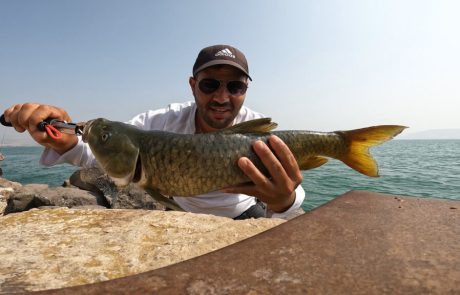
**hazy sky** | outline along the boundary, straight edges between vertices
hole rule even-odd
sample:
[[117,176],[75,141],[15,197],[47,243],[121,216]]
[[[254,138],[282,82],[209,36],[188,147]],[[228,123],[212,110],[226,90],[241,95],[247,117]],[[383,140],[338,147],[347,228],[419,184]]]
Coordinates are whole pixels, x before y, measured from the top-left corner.
[[[412,132],[442,128],[460,128],[460,1],[420,0],[348,1],[162,1],[64,0],[48,1],[0,0],[0,111],[14,104],[30,101],[56,105],[65,108],[76,122],[101,117],[124,121],[145,110],[164,107],[171,102],[181,102],[193,99],[188,83],[194,61],[200,49],[209,45],[223,43],[238,47],[247,55],[252,79],[246,100],[248,106],[269,116],[279,123],[281,129],[303,129],[325,131],[356,128],[379,124],[401,124],[410,126]],[[5,135],[5,144],[17,134],[0,126],[0,136]]]

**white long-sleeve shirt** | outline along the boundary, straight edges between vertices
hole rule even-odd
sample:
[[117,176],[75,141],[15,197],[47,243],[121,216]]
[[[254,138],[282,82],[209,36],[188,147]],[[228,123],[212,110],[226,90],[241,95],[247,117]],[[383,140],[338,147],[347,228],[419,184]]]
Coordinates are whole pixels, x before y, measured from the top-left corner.
[[[173,132],[183,134],[195,134],[195,121],[196,105],[193,101],[184,103],[174,103],[165,108],[139,114],[126,123],[134,125],[143,130],[159,130]],[[255,204],[256,200],[254,197],[242,194],[230,194],[217,191],[191,197],[174,197],[174,200],[185,210],[190,212],[211,214],[233,218],[238,216]],[[62,155],[60,155],[51,149],[45,149],[40,160],[40,164],[50,166],[62,163],[67,163],[82,167],[92,167],[96,165],[96,160],[88,145],[82,141],[79,136],[77,145],[73,148]],[[305,197],[305,193],[300,184],[296,190],[296,199],[292,206],[286,211],[282,213],[267,212],[267,217],[282,218],[288,215],[293,211],[300,207]],[[234,125],[245,121],[265,117],[261,114],[253,111],[248,108],[243,106],[233,122]]]

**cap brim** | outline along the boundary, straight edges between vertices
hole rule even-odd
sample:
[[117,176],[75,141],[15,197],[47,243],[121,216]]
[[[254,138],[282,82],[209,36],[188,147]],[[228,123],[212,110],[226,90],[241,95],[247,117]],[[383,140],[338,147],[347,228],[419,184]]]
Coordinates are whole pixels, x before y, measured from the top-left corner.
[[240,70],[245,74],[247,75],[250,81],[252,81],[252,79],[249,75],[246,70],[237,63],[230,60],[212,60],[214,61],[210,61],[204,64],[195,70],[193,73],[194,76],[199,72],[209,67],[216,65],[229,65],[234,67]]

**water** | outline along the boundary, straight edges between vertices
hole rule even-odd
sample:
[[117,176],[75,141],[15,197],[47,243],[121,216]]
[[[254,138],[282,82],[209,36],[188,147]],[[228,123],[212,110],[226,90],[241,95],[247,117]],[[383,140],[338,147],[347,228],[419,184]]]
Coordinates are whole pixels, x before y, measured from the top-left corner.
[[[306,192],[307,198],[302,207],[308,211],[321,205],[350,190],[364,190],[401,195],[460,200],[460,140],[395,140],[376,147],[371,150],[380,167],[380,178],[372,178],[361,175],[338,161],[334,160],[319,168],[303,172],[304,178],[302,185]],[[60,186],[77,168],[70,165],[60,165],[48,168],[40,166],[38,162],[42,151],[42,147],[4,147],[0,150],[7,158],[1,163],[5,178],[25,184],[30,183],[44,183],[53,186]]]
[[304,180],[302,185],[307,193],[308,200],[303,204],[303,208],[308,211],[335,198],[335,197],[351,190],[364,190],[401,195],[447,199],[460,200],[460,140],[394,140],[371,149],[372,154],[379,164],[380,177],[372,178],[364,176],[349,168],[338,161],[332,160],[320,168],[303,172]]
[[0,151],[5,157],[4,161],[0,162],[0,166],[3,171],[3,177],[9,180],[22,183],[22,184],[39,183],[48,184],[53,187],[62,185],[65,180],[78,168],[70,165],[65,164],[52,167],[46,167],[39,165],[39,161],[43,148],[38,146],[32,147],[2,147]]

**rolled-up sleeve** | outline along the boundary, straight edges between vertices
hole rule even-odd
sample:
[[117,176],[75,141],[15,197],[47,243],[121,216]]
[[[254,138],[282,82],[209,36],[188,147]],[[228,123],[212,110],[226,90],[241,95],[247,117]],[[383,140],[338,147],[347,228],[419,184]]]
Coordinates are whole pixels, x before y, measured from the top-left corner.
[[93,167],[97,165],[95,158],[90,149],[88,145],[82,141],[81,137],[78,137],[78,141],[77,145],[65,153],[61,155],[52,149],[46,148],[42,154],[39,163],[42,165],[47,166],[51,166],[65,163],[86,168]]

